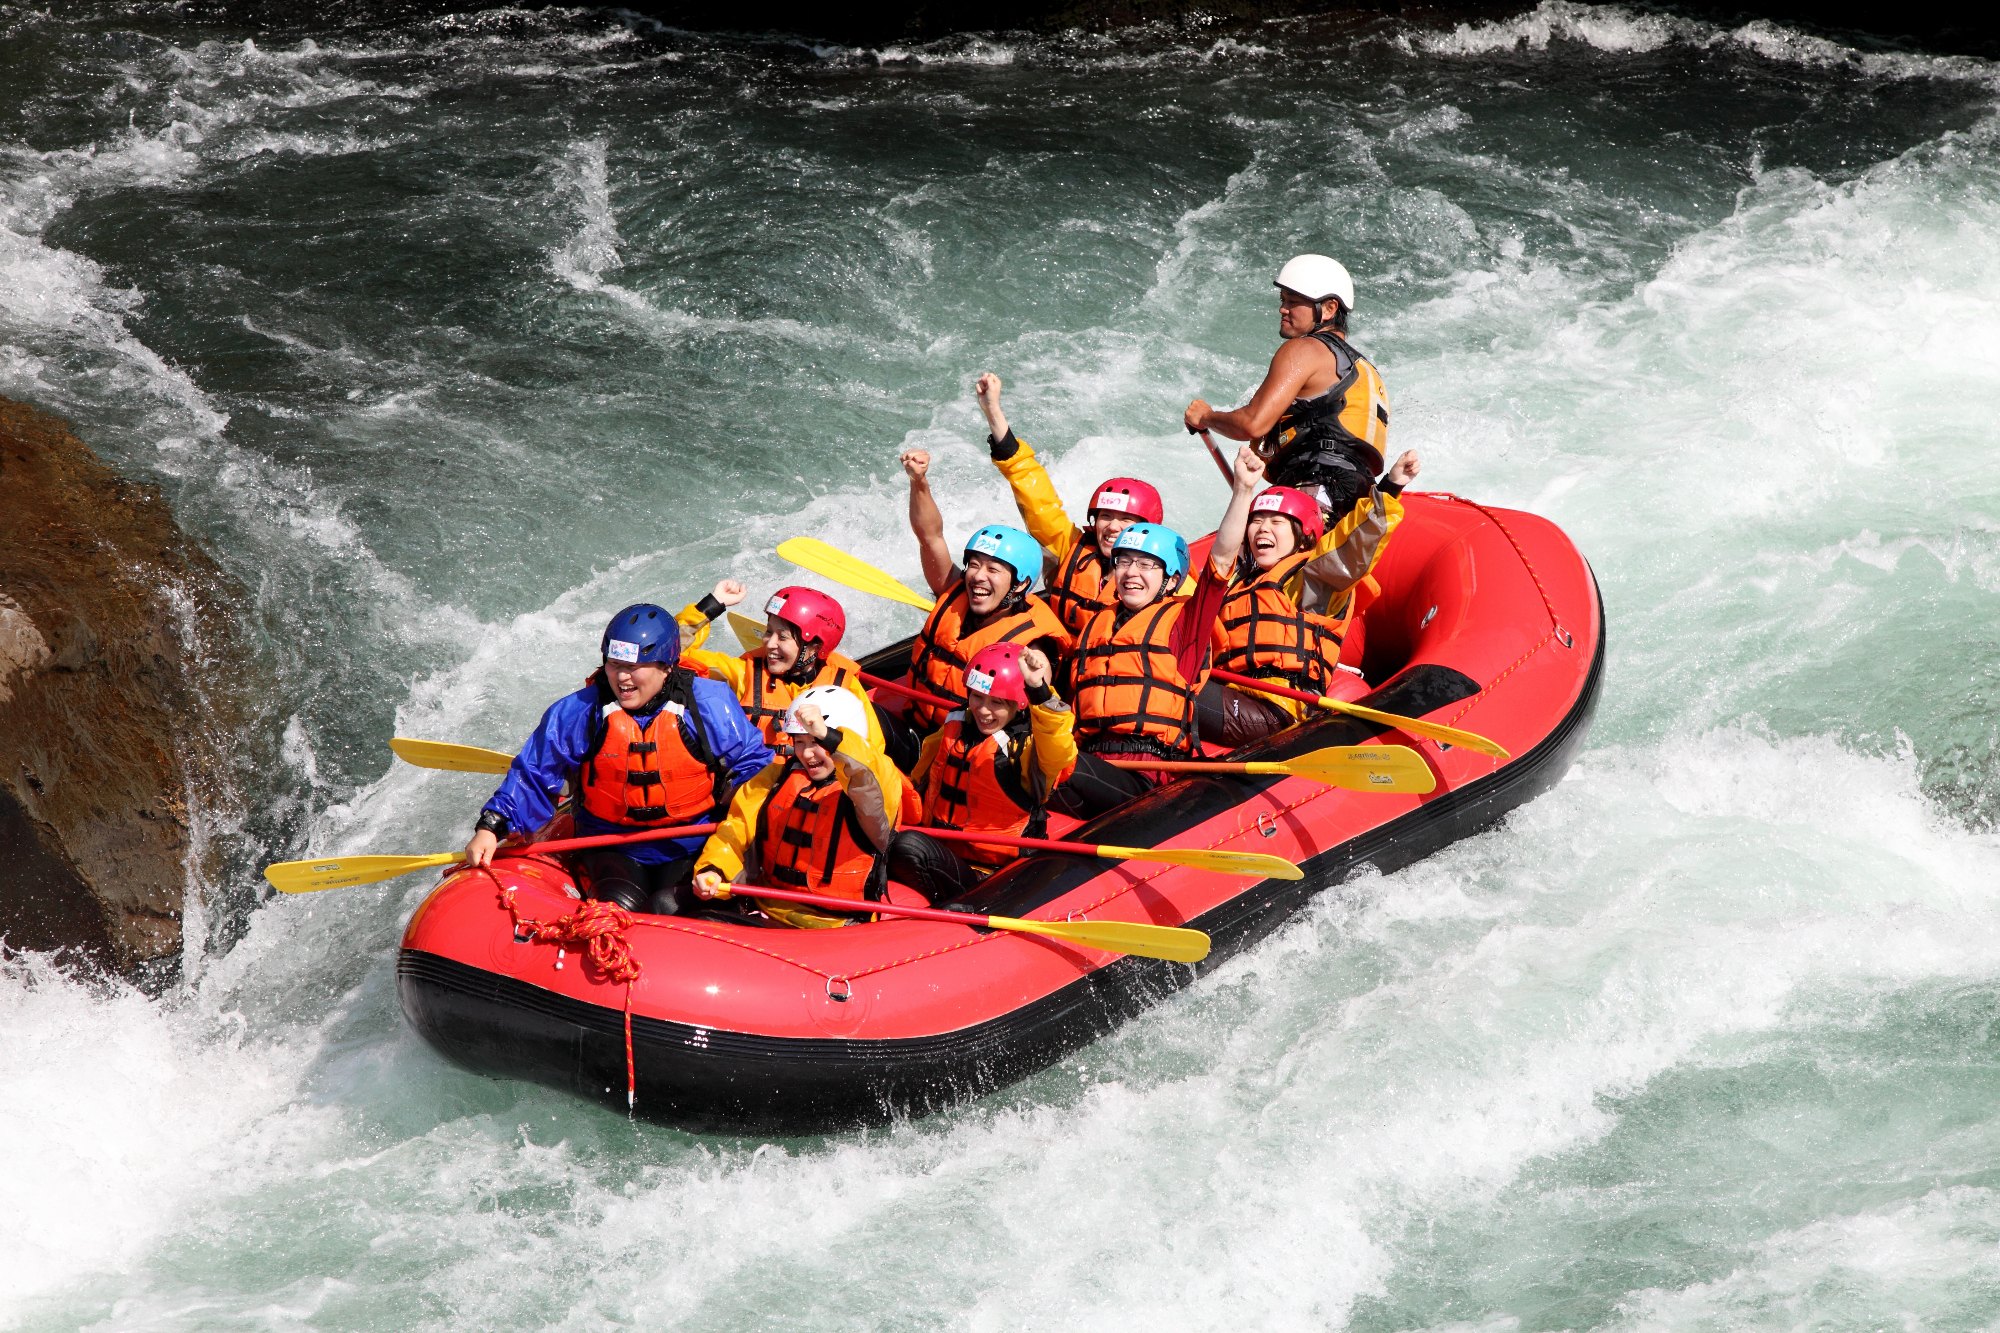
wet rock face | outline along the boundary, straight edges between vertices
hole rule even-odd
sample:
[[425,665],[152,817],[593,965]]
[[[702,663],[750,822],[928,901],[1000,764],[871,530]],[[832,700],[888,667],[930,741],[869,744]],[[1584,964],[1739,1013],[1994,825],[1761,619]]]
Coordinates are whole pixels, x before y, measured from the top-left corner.
[[0,933],[11,948],[74,949],[120,971],[161,981],[177,972],[189,842],[187,793],[204,753],[198,709],[186,675],[186,644],[204,623],[221,575],[181,534],[157,491],[118,479],[59,418],[0,398]]

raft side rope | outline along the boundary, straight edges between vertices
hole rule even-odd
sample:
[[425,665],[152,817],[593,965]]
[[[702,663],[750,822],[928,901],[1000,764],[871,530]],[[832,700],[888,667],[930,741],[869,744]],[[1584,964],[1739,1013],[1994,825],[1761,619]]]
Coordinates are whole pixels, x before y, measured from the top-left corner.
[[627,1071],[628,1115],[636,1109],[636,1071],[632,1032],[633,988],[643,968],[631,952],[627,932],[635,923],[632,914],[620,906],[599,900],[585,900],[569,915],[547,922],[521,918],[515,904],[515,886],[502,884],[490,867],[481,867],[499,888],[501,900],[512,918],[514,938],[559,945],[559,961],[566,949],[575,947],[608,981],[625,984],[623,1023],[624,1048]]
[[1507,525],[1488,507],[1450,492],[1420,492],[1427,496],[1466,505],[1484,515],[1506,538],[1535,586],[1551,622],[1549,631],[1449,718],[1447,725],[1455,725],[1538,652],[1552,640],[1566,639],[1565,647],[1574,640],[1567,637],[1549,594],[1533,564]]

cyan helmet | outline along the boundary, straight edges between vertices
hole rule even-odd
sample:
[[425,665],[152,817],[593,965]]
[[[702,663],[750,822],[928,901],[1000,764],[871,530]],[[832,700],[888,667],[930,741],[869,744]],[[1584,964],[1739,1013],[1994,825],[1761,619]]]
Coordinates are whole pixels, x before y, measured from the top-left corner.
[[1120,550],[1133,550],[1158,559],[1165,565],[1169,585],[1186,574],[1189,567],[1188,545],[1178,533],[1161,525],[1146,523],[1136,523],[1127,527],[1114,542],[1113,559]]
[[612,617],[601,639],[600,654],[604,660],[631,663],[651,662],[670,667],[677,663],[680,651],[679,629],[671,615],[661,607],[651,604],[637,604],[624,608]]
[[1019,529],[1002,525],[987,525],[974,533],[965,546],[963,555],[967,560],[975,553],[1005,562],[1016,571],[1016,581],[1033,580],[1042,568],[1042,554],[1040,546],[1030,534]]

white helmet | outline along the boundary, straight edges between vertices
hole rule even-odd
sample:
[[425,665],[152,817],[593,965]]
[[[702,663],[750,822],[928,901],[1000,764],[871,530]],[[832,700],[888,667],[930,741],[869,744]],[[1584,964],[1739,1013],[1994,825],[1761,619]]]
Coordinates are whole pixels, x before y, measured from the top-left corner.
[[786,713],[783,730],[788,734],[798,735],[809,734],[811,729],[799,720],[798,711],[801,706],[810,704],[816,707],[830,727],[858,733],[865,738],[867,734],[867,722],[862,703],[852,692],[840,686],[822,685],[805,690],[793,700]]
[[1354,288],[1352,278],[1344,266],[1332,258],[1315,254],[1303,254],[1295,257],[1285,264],[1274,281],[1274,285],[1294,292],[1316,303],[1337,297],[1344,309],[1352,311],[1354,303]]

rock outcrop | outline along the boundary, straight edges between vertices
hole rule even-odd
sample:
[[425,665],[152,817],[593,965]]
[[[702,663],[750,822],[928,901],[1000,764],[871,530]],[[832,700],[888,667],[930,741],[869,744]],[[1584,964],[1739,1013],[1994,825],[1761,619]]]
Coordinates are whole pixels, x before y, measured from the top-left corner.
[[58,417],[0,398],[0,936],[8,947],[73,951],[129,975],[162,982],[177,974],[190,837],[188,791],[203,766],[201,709],[188,675],[188,644],[219,631],[220,572],[181,533],[157,490],[120,479]]

